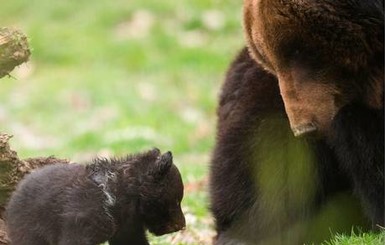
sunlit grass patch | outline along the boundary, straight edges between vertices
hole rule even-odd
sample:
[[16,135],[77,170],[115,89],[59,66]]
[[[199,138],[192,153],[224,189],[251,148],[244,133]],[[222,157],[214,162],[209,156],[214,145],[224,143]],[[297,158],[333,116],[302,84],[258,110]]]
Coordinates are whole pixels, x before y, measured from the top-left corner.
[[351,235],[342,235],[344,234],[337,235],[330,241],[324,243],[321,245],[381,245],[385,244],[385,231],[382,232],[378,234],[370,233],[358,233],[358,234],[354,232],[353,231]]

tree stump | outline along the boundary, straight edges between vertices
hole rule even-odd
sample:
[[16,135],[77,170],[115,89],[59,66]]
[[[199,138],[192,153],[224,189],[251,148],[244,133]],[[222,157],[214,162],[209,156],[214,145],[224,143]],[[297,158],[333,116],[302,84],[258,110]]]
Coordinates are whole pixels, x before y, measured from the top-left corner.
[[20,31],[7,28],[0,28],[0,78],[1,78],[7,75],[17,66],[27,61],[28,61],[29,57],[31,53],[28,44],[28,40],[26,36],[22,33]]
[[15,189],[19,181],[27,174],[31,172],[35,169],[41,167],[45,165],[62,163],[67,164],[69,163],[69,160],[63,159],[58,159],[52,156],[48,157],[31,158],[20,160],[17,154],[17,152],[12,150],[9,145],[9,140],[13,137],[5,133],[0,133],[0,213],[0,245],[8,245],[9,241],[7,235],[3,217],[6,204],[10,196]]
[[[59,159],[52,157],[46,157],[32,158],[21,160],[17,157],[17,152],[12,150],[9,145],[9,140],[13,137],[5,133],[0,133],[0,245],[9,245],[9,240],[7,236],[6,227],[4,220],[4,213],[5,207],[9,198],[16,187],[18,182],[27,174],[35,169],[45,165],[61,163],[69,163],[69,161],[64,159]],[[27,61],[31,53],[28,44],[28,40],[26,36],[19,31],[7,28],[0,28],[0,78],[1,78],[7,75],[17,66]]]

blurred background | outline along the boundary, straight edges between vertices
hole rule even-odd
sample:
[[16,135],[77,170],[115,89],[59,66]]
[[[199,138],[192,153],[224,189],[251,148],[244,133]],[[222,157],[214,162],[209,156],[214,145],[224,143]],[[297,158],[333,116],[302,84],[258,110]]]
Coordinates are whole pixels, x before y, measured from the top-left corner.
[[188,226],[185,232],[152,239],[152,244],[208,244],[213,236],[212,221],[208,212],[207,187],[208,164],[215,137],[215,112],[217,97],[227,66],[237,52],[244,45],[241,22],[242,1],[220,0],[134,0],[62,1],[42,0],[1,0],[1,27],[17,27],[29,37],[32,54],[30,61],[16,69],[9,78],[0,80],[0,117],[1,131],[14,135],[11,144],[21,158],[52,155],[80,162],[89,160],[96,156],[118,156],[148,149],[155,146],[163,151],[172,150],[175,162],[181,171],[185,182],[185,196],[183,204]]

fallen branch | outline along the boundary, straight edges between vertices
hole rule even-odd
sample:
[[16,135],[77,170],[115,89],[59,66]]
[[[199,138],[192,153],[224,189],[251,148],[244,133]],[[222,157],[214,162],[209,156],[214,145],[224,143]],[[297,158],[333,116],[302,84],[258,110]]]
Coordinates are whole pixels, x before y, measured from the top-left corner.
[[27,61],[28,61],[29,57],[31,53],[28,44],[27,38],[24,34],[19,31],[7,28],[0,28],[0,78],[1,78],[7,75],[17,66]]

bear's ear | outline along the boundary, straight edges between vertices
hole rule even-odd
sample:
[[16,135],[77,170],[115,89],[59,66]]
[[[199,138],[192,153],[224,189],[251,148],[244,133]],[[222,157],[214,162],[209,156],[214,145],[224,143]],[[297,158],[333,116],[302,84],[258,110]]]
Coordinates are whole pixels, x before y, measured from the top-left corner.
[[153,148],[148,152],[150,155],[159,156],[161,152],[160,151],[158,148],[155,147]]
[[163,177],[167,174],[171,167],[173,163],[173,157],[171,152],[169,151],[160,156],[155,162],[153,166],[151,167],[150,174],[156,178],[159,179]]

